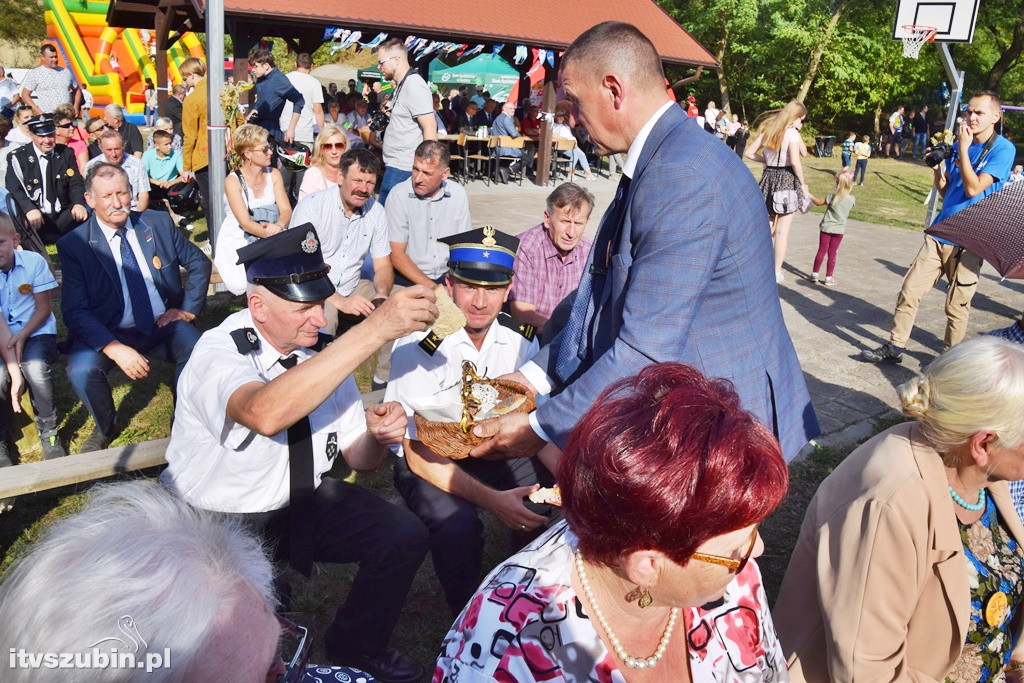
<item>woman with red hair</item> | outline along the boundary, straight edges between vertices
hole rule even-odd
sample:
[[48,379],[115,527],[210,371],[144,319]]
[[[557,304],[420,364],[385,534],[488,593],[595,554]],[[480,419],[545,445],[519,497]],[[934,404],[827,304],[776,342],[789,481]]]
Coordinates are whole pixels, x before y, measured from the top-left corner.
[[622,681],[627,678],[657,681],[788,681],[755,559],[764,549],[756,527],[784,498],[789,476],[779,446],[771,433],[742,408],[728,381],[707,379],[689,365],[655,364],[609,387],[571,433],[558,472],[565,519],[489,574],[446,636],[432,681]]

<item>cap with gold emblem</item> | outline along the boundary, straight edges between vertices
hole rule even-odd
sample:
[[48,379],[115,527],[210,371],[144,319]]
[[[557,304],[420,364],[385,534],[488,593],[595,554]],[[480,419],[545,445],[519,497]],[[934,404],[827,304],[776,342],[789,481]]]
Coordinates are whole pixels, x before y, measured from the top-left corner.
[[317,301],[327,299],[336,291],[328,276],[329,268],[324,262],[319,239],[315,229],[310,222],[257,241],[238,250],[238,264],[244,265],[248,282],[263,286],[275,294],[290,301],[301,302]]
[[450,236],[438,240],[449,245],[450,252],[448,264],[451,274],[458,279],[476,284],[493,285],[507,284],[511,281],[515,260],[519,245],[519,239],[489,226]]

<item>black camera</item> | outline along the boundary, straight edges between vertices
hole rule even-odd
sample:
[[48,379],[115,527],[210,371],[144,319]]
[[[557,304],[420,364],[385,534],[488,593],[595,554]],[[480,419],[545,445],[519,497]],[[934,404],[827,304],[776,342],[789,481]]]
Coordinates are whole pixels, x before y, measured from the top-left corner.
[[951,157],[953,153],[953,147],[949,144],[945,142],[940,142],[935,144],[924,158],[926,164],[930,167],[934,167]]
[[380,110],[375,110],[370,115],[368,125],[369,129],[374,132],[380,132],[384,130],[389,123],[389,117]]

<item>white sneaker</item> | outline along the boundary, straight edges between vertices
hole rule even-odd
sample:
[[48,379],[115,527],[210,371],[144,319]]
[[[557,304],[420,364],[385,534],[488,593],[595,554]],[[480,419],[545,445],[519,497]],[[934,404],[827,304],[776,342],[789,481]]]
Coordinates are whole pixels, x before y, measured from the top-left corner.
[[808,278],[810,282],[814,283],[818,283],[819,281],[819,273],[817,272],[812,272]]
[[210,258],[212,255],[212,245],[207,241],[206,243],[200,246],[201,251]]
[[782,283],[784,280],[784,275],[783,271],[779,270],[777,270],[775,274],[777,283]]

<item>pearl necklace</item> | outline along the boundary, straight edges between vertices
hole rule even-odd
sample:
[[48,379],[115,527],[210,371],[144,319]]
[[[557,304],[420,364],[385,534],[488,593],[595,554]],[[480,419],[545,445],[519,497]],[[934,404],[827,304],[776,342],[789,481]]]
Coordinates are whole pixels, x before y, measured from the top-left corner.
[[661,660],[667,649],[679,612],[679,607],[673,607],[670,612],[668,623],[655,652],[651,656],[644,658],[636,658],[628,654],[618,638],[613,632],[595,599],[585,572],[582,555],[578,549],[575,553],[575,563],[581,586],[597,620],[605,632],[616,654],[628,667],[637,669],[652,668]]
[[981,510],[985,507],[986,499],[986,492],[984,488],[980,489],[978,501],[976,504],[971,504],[967,502],[955,491],[952,485],[949,485],[948,488],[951,496],[956,503],[968,511],[976,512]]

